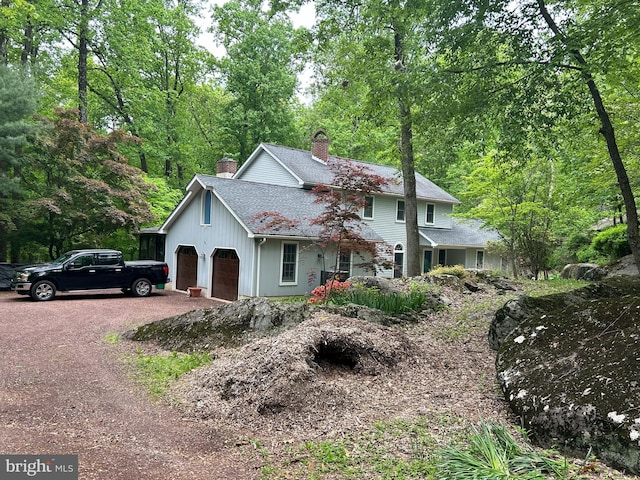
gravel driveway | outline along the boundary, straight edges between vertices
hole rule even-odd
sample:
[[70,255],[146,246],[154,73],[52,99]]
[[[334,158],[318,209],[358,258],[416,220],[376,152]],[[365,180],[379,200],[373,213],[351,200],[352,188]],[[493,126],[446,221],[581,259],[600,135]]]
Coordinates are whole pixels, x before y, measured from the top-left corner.
[[131,380],[122,361],[122,347],[107,344],[103,339],[108,333],[125,331],[134,325],[213,305],[210,299],[188,297],[181,292],[160,291],[147,298],[131,298],[113,290],[78,294],[60,294],[53,301],[37,303],[9,292],[0,293],[0,454],[79,454],[79,479],[246,479],[255,477],[257,471],[243,459],[236,445],[238,432],[215,429],[182,417],[177,410],[151,400],[144,389]]

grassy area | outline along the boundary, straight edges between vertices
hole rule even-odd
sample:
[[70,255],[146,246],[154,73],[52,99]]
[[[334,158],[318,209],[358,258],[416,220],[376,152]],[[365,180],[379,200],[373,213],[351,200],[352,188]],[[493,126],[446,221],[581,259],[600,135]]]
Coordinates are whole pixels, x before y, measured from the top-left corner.
[[543,451],[532,447],[524,435],[514,435],[502,424],[491,422],[482,422],[477,425],[465,426],[463,420],[450,417],[442,421],[458,423],[454,427],[460,429],[460,436],[449,445],[440,445],[439,440],[427,433],[426,422],[439,421],[423,417],[411,422],[396,421],[376,424],[369,432],[358,436],[305,442],[301,445],[289,448],[285,454],[272,455],[266,448],[260,446],[259,451],[263,464],[260,478],[267,480],[302,479],[312,480],[331,479],[355,480],[365,478],[408,480],[412,479],[457,480],[574,480],[586,478],[581,473],[585,466],[569,461],[552,450]]
[[546,280],[540,280],[536,281],[530,280],[519,280],[518,283],[523,286],[524,294],[534,297],[538,297],[557,293],[561,293],[577,289],[586,286],[588,282],[570,279],[563,279],[556,276]]
[[188,354],[176,352],[156,354],[157,355],[146,355],[139,350],[135,359],[135,366],[137,370],[136,379],[148,388],[152,395],[161,397],[165,395],[166,391],[171,384],[183,374],[211,361],[211,357],[205,353],[198,353]]

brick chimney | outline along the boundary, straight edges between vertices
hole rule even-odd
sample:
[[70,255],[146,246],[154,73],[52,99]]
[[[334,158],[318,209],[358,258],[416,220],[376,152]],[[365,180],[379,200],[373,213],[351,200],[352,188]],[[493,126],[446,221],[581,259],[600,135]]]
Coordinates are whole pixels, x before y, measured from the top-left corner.
[[327,134],[324,130],[320,129],[313,134],[312,140],[312,157],[320,160],[327,163],[328,158],[329,138]]
[[235,173],[236,173],[237,169],[237,163],[235,160],[227,158],[223,158],[217,162],[216,169],[216,173],[217,177],[228,178],[232,178]]

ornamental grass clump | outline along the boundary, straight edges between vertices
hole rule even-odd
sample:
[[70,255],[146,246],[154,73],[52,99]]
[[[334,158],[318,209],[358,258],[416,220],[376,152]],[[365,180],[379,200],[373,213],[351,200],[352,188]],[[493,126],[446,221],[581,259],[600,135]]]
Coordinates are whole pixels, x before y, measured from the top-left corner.
[[493,480],[522,479],[532,480],[563,479],[567,478],[568,466],[566,461],[553,459],[533,449],[523,436],[522,445],[516,441],[504,425],[490,422],[483,422],[477,427],[473,428],[467,447],[451,447],[441,451],[437,478],[444,480]]
[[331,303],[339,305],[354,304],[361,305],[380,310],[390,315],[396,315],[420,310],[427,299],[426,289],[412,286],[407,293],[395,292],[385,293],[376,288],[364,288],[358,287],[339,291],[330,298]]

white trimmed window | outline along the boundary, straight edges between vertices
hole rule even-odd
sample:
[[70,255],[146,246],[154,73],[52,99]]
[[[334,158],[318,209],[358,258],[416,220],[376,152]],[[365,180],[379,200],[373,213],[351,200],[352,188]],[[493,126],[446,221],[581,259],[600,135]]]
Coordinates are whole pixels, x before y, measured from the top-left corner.
[[281,261],[280,284],[283,285],[297,285],[298,261],[298,242],[283,242],[281,252]]
[[339,264],[338,269],[340,273],[345,273],[348,277],[351,273],[351,260],[352,262],[351,252],[340,252],[339,259]]
[[433,225],[435,222],[435,204],[430,203],[426,203],[426,212],[425,223],[428,224]]
[[373,219],[374,217],[374,197],[372,196],[365,196],[365,205],[363,209],[362,219]]
[[212,199],[212,193],[210,190],[206,190],[203,195],[202,216],[202,225],[211,225],[211,221]]
[[404,223],[405,221],[405,201],[403,200],[397,200],[396,209],[396,221],[399,222]]

